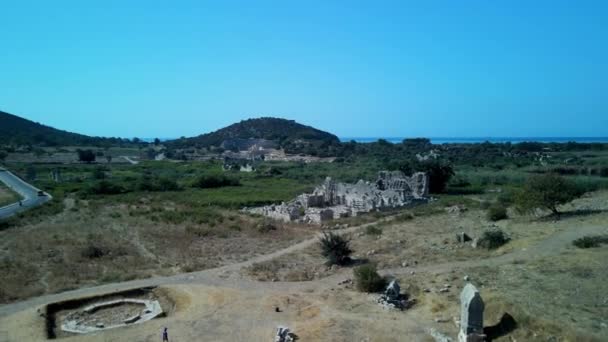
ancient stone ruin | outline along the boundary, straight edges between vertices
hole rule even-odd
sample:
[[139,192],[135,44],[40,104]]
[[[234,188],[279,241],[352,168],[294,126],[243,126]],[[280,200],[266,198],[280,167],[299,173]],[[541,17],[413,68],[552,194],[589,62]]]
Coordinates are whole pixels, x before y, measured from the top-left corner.
[[460,295],[461,307],[460,331],[458,336],[459,342],[483,342],[485,338],[483,327],[483,323],[484,303],[477,288],[469,282],[464,288]]
[[61,325],[61,329],[66,332],[78,334],[83,334],[135,324],[142,323],[150,320],[164,313],[159,302],[155,300],[131,299],[118,299],[110,301],[92,304],[80,310],[72,312],[66,317]]
[[292,201],[278,205],[273,205],[256,208],[244,209],[249,212],[263,215],[270,218],[286,222],[297,222],[318,224],[330,220],[345,217],[356,216],[360,213],[364,213],[389,208],[401,207],[418,202],[426,202],[428,198],[428,191],[429,187],[427,174],[419,172],[408,177],[399,171],[380,171],[376,182],[372,183],[359,180],[356,184],[338,183],[328,177],[323,184],[319,186],[310,194],[303,194],[298,196]]

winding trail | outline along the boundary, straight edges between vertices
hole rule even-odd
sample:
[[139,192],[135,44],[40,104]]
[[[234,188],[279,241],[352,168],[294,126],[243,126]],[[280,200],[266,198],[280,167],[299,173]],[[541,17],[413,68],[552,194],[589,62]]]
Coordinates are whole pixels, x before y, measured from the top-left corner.
[[[36,297],[23,301],[0,306],[0,317],[13,314],[26,309],[40,306],[50,303],[74,298],[122,291],[135,288],[162,285],[191,283],[245,290],[250,289],[269,291],[292,291],[296,290],[307,291],[335,287],[338,282],[352,276],[350,269],[343,269],[337,273],[328,277],[312,281],[294,282],[262,282],[253,280],[241,275],[240,270],[253,264],[271,260],[278,257],[310,247],[318,241],[320,233],[311,238],[275,252],[250,259],[246,261],[207,270],[164,277],[157,277],[103,285]],[[608,233],[608,228],[601,226],[579,226],[553,234],[536,244],[524,249],[518,249],[502,255],[481,259],[451,262],[422,266],[387,269],[379,271],[383,274],[397,275],[410,273],[410,271],[439,273],[458,268],[485,266],[497,266],[519,260],[529,260],[559,254],[570,245],[573,240],[582,236],[592,234]],[[348,234],[374,223],[333,231],[340,234]]]
[[28,183],[4,168],[0,168],[0,181],[2,182],[11,189],[19,194],[23,199],[20,201],[0,208],[0,219],[4,219],[37,206],[42,205],[53,198],[50,194],[43,192],[39,189]]

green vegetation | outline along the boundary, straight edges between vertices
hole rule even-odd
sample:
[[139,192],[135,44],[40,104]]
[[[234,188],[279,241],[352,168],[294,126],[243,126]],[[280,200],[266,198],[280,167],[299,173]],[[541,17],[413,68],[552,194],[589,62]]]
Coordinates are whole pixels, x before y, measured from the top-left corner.
[[381,235],[383,230],[376,225],[370,225],[366,227],[365,232],[368,235]]
[[201,176],[194,182],[193,186],[204,189],[213,188],[217,188],[229,186],[239,186],[240,184],[239,179],[229,177],[223,174],[206,174]]
[[353,273],[354,277],[355,285],[358,290],[362,292],[372,293],[381,291],[385,288],[387,283],[386,279],[379,275],[376,268],[375,264],[365,264],[354,268]]
[[497,221],[501,220],[506,219],[508,218],[507,213],[507,208],[503,205],[500,203],[496,203],[492,205],[487,209],[487,219],[491,221]]
[[573,241],[573,245],[574,245],[579,248],[593,248],[598,247],[603,244],[608,244],[608,235],[598,235],[596,236],[585,236],[581,238],[577,239]]
[[510,239],[502,230],[498,229],[490,229],[492,230],[487,230],[483,232],[482,236],[479,238],[478,243],[479,246],[488,249],[495,249],[507,243]]
[[21,145],[34,146],[124,146],[132,144],[128,139],[114,138],[106,138],[92,137],[60,130],[31,121],[5,112],[0,111],[0,145],[19,146]]
[[350,241],[342,236],[331,233],[324,233],[322,237],[320,237],[319,242],[322,251],[322,255],[327,259],[327,265],[346,265],[351,261],[350,256],[353,252],[350,247]]
[[555,215],[559,215],[558,206],[568,203],[582,195],[584,191],[580,185],[575,182],[553,173],[540,175],[530,177],[524,186],[522,190],[518,192],[515,202],[518,209],[523,212],[530,212],[536,209],[541,208],[550,210]]
[[184,138],[167,142],[171,148],[207,148],[212,147],[238,150],[248,139],[260,139],[272,141],[290,153],[304,153],[316,155],[320,152],[326,155],[332,155],[331,151],[339,144],[339,140],[335,135],[307,126],[299,124],[292,120],[265,117],[261,118],[245,120],[226,127],[216,131],[191,138]]
[[91,150],[90,149],[86,150],[84,150],[78,149],[77,152],[79,161],[87,163],[91,163],[95,161],[96,157],[95,153]]

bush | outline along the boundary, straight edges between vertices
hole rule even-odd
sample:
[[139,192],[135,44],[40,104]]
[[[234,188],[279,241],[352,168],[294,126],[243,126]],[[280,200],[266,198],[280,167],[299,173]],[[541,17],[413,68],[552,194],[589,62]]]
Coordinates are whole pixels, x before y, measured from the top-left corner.
[[358,291],[371,293],[383,291],[386,286],[387,280],[381,276],[377,273],[376,266],[372,264],[366,264],[355,268],[353,271],[356,287]]
[[323,256],[327,258],[327,265],[344,265],[350,262],[350,255],[352,254],[352,250],[350,248],[350,241],[347,239],[339,235],[331,233],[324,233],[322,237],[320,237],[319,241]]
[[125,192],[125,190],[122,186],[113,183],[106,180],[102,180],[93,184],[93,185],[88,188],[88,192],[92,194],[119,194]]
[[371,225],[366,227],[365,232],[368,235],[381,235],[382,233],[382,229],[375,225]]
[[95,161],[96,157],[95,153],[91,150],[84,150],[78,149],[77,152],[78,156],[78,160],[82,162],[89,163]]
[[487,211],[487,219],[491,221],[497,221],[508,218],[507,213],[507,208],[500,204],[497,203],[490,206]]
[[498,229],[493,229],[495,230],[490,230],[484,231],[481,237],[478,241],[478,245],[485,248],[490,249],[495,249],[507,243],[510,239],[502,230]]
[[602,244],[608,244],[608,235],[600,235],[598,236],[585,236],[581,238],[577,239],[573,241],[573,245],[574,245],[579,248],[591,248],[598,247]]
[[257,228],[258,232],[263,233],[267,233],[272,231],[277,230],[277,228],[273,221],[267,220],[266,220],[259,224],[258,224]]
[[100,258],[107,254],[107,250],[105,248],[92,244],[91,244],[82,249],[81,252],[81,256],[88,259],[93,259]]
[[239,180],[234,178],[228,177],[224,175],[220,174],[213,174],[209,175],[202,175],[194,182],[193,186],[201,188],[217,188],[227,186],[239,186],[240,184]]
[[138,182],[135,189],[142,191],[152,191],[150,192],[158,191],[162,192],[163,191],[174,191],[181,190],[177,182],[171,179],[163,177],[157,178],[159,177],[152,177],[143,176]]
[[522,212],[531,212],[538,208],[544,208],[550,210],[554,215],[559,215],[558,206],[565,204],[581,196],[584,192],[583,188],[574,182],[556,174],[547,174],[530,177],[527,181],[523,188],[516,196],[515,201],[518,210]]
[[608,167],[602,167],[599,172],[599,175],[602,177],[608,177]]

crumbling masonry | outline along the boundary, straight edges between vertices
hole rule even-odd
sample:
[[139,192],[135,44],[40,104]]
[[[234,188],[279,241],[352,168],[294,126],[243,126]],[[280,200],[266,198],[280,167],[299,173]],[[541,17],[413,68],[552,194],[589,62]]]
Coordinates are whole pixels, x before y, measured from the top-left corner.
[[327,221],[343,217],[356,216],[360,213],[405,206],[418,202],[426,202],[428,198],[428,191],[429,187],[427,174],[419,172],[408,177],[399,171],[380,171],[376,183],[371,183],[360,180],[355,184],[338,183],[328,177],[322,185],[317,187],[311,194],[303,194],[298,196],[292,201],[278,205],[272,205],[256,208],[245,209],[246,211],[263,215],[270,218],[286,222],[298,222],[318,224]]

